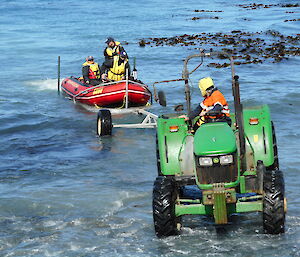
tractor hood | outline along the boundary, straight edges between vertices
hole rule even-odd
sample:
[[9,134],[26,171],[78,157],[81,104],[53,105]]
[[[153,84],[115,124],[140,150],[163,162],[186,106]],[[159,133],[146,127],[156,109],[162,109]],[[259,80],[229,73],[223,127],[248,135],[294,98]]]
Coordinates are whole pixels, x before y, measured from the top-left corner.
[[227,123],[219,122],[211,123],[202,124],[198,129],[195,134],[194,139],[194,151],[195,155],[205,155],[226,154],[231,153],[237,150],[236,142],[236,138],[232,130]]

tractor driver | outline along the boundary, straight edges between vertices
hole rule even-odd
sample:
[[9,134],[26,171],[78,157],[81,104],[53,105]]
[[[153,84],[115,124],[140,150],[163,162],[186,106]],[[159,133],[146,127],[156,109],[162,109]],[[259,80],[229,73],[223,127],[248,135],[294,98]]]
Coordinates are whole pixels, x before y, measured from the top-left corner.
[[[196,122],[194,126],[194,131],[203,123],[212,121],[212,119],[217,119],[220,121],[226,121],[230,127],[231,126],[231,122],[228,105],[226,100],[224,96],[214,85],[212,78],[208,77],[199,80],[199,87],[201,92],[204,99],[190,114],[189,116],[183,115],[179,116],[179,118],[183,118],[186,120],[193,120],[195,117],[200,116],[200,119]],[[221,114],[216,115],[215,112],[219,112]],[[214,115],[210,115],[210,113],[214,113]]]

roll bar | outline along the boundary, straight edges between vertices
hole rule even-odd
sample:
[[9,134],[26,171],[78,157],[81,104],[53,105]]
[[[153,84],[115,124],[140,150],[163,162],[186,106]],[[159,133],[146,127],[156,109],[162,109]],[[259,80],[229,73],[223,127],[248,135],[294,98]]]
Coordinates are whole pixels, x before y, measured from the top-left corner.
[[205,53],[202,49],[199,54],[189,55],[184,61],[184,65],[182,75],[182,77],[185,82],[185,93],[187,105],[187,111],[189,115],[191,111],[191,104],[190,87],[188,82],[189,78],[189,75],[193,73],[200,65],[195,69],[189,73],[188,67],[188,63],[191,59],[196,58],[212,57],[221,55],[227,57],[230,61],[231,70],[232,86],[232,92],[234,99],[234,103],[236,122],[236,127],[238,128],[239,134],[240,151],[241,159],[245,156],[245,139],[243,121],[243,108],[242,104],[240,100],[239,78],[239,76],[235,75],[234,61],[232,56],[225,52],[213,52]]

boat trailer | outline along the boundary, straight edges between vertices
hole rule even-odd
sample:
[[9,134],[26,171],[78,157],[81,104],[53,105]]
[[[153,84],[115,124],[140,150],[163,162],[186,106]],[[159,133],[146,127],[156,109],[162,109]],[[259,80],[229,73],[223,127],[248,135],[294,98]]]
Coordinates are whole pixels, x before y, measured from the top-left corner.
[[112,121],[112,113],[115,114],[121,113],[119,109],[119,112],[115,112],[115,110],[112,110],[112,112],[108,109],[102,109],[98,111],[97,120],[97,135],[100,136],[111,135],[112,133],[112,128],[144,128],[142,129],[149,128],[155,128],[156,126],[156,122],[158,118],[158,116],[150,112],[140,108],[133,109],[130,108],[126,109],[122,109],[122,114],[134,114],[141,115],[145,116],[143,120],[139,123],[125,124],[113,124]]
[[[158,115],[152,113],[146,110],[141,107],[133,108],[127,107],[127,104],[126,107],[121,109],[101,109],[98,111],[97,122],[97,135],[100,136],[111,135],[113,127],[118,128],[156,128],[157,124]],[[112,120],[112,116],[117,114],[132,114],[143,115],[144,119],[140,123],[126,124],[113,124]],[[154,100],[162,106],[166,107],[166,99],[165,95],[163,91],[156,91],[155,85],[159,83],[166,83],[185,80],[181,78],[177,79],[158,81],[153,83],[153,88]],[[178,105],[175,109],[175,111],[181,111],[182,105]],[[177,107],[181,107],[178,110]]]

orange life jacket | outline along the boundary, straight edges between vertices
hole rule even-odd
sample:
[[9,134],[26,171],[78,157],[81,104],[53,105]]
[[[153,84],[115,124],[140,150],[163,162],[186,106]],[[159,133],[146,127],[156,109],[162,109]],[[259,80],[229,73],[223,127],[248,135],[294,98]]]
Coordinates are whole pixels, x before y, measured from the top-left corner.
[[[218,104],[222,106],[223,108],[221,112],[223,113],[228,117],[230,117],[228,104],[223,94],[217,89],[215,89],[210,96],[206,97],[201,103],[200,105],[202,108],[202,109],[207,111],[211,110]],[[206,116],[209,118],[214,118],[216,117]]]

